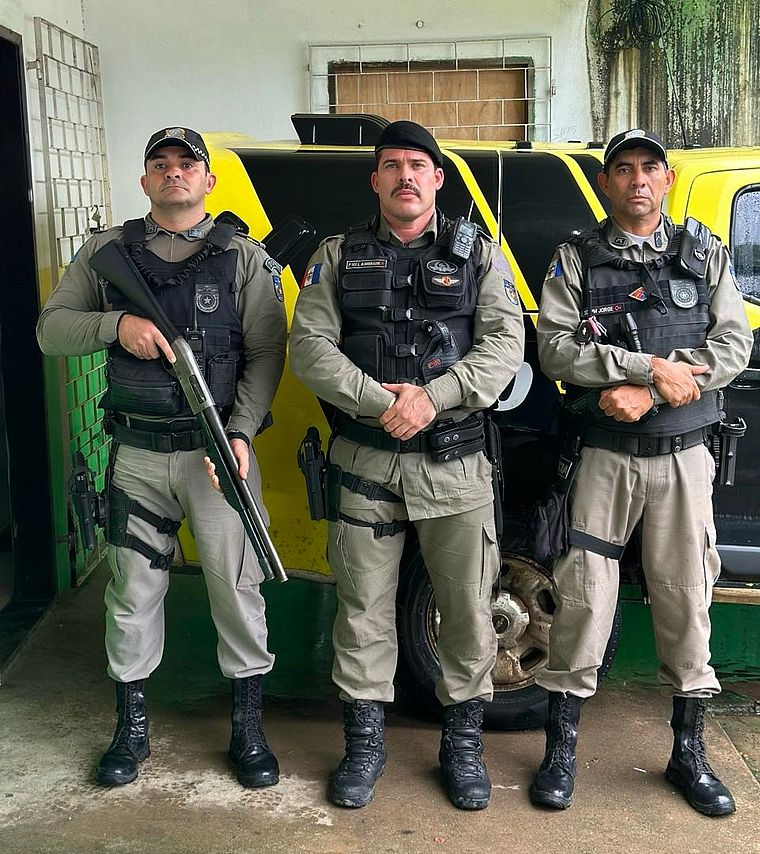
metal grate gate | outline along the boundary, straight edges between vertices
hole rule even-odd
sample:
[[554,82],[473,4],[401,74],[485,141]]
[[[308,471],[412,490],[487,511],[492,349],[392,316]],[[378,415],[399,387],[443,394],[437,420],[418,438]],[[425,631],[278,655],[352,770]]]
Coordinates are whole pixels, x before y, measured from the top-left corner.
[[[42,155],[45,170],[52,286],[56,285],[63,271],[92,231],[111,224],[110,188],[107,165],[98,55],[98,48],[38,17],[34,19],[36,52],[36,70],[39,83]],[[61,405],[68,414],[68,457],[63,468],[69,471],[71,454],[81,450],[96,475],[96,489],[103,489],[110,440],[103,432],[97,401],[105,390],[105,352],[66,358],[62,384]],[[100,548],[90,556],[83,554],[79,537],[71,548],[73,582],[78,584],[103,556],[104,544],[99,531]]]
[[551,63],[551,38],[546,36],[431,42],[328,44],[308,45],[311,112],[368,112],[384,116],[390,120],[410,119],[426,126],[437,137],[490,140],[508,139],[547,140],[551,138],[551,100],[554,88]]

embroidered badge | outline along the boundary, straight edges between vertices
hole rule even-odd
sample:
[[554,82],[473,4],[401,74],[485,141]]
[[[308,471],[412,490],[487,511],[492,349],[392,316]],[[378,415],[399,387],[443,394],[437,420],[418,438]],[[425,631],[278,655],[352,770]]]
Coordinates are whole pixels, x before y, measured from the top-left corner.
[[272,273],[278,274],[282,272],[282,266],[273,258],[267,257],[264,262],[264,267]]
[[307,270],[301,283],[301,289],[318,283],[320,279],[321,263],[317,263]]
[[661,248],[662,244],[662,233],[658,230],[654,232],[654,242],[657,249]]
[[647,293],[643,287],[639,287],[632,292],[628,294],[629,297],[640,302],[643,302],[647,300]]
[[515,285],[510,279],[504,278],[503,282],[506,295],[510,301],[516,306],[519,306],[519,298],[516,289]]
[[618,236],[611,241],[613,245],[620,247],[624,247],[628,245],[628,239],[624,236]]
[[219,289],[217,285],[207,284],[196,284],[196,306],[199,311],[206,313],[212,313],[218,309],[220,302]]
[[459,268],[455,264],[439,259],[428,261],[426,265],[428,270],[435,273],[444,274],[452,274],[457,272]]
[[432,282],[436,284],[440,285],[444,287],[451,287],[459,283],[461,279],[446,275],[444,276],[432,276]]
[[276,299],[281,302],[284,302],[284,295],[282,286],[281,277],[276,274],[272,274],[272,282]]
[[696,284],[693,280],[687,279],[678,279],[669,281],[669,288],[672,301],[678,307],[686,309],[694,307],[698,301],[698,293]]

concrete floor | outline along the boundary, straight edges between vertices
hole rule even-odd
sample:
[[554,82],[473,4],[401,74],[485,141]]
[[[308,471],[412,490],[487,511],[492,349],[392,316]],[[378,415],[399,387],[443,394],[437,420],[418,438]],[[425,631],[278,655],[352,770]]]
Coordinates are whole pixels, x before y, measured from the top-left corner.
[[[710,760],[735,795],[739,811],[732,817],[711,820],[694,813],[662,775],[670,746],[669,701],[651,688],[609,683],[583,710],[575,804],[567,812],[538,811],[528,803],[527,786],[543,752],[542,732],[486,733],[486,755],[494,787],[491,806],[481,813],[464,813],[453,808],[440,788],[437,771],[438,728],[398,708],[388,711],[389,764],[372,804],[358,812],[332,807],[325,798],[325,780],[342,753],[340,710],[327,683],[321,698],[308,686],[309,700],[266,698],[266,732],[283,770],[279,786],[248,792],[237,785],[225,755],[229,731],[228,687],[213,667],[213,649],[196,650],[193,636],[181,633],[183,586],[199,580],[174,578],[168,602],[169,631],[165,661],[149,683],[152,752],[135,783],[112,791],[94,786],[93,769],[113,729],[113,694],[104,672],[102,575],[57,605],[20,653],[0,690],[0,852],[56,852],[156,852],[162,854],[273,852],[427,852],[536,854],[540,852],[605,852],[687,854],[757,854],[760,850],[760,787],[748,766],[758,767],[760,756],[760,716],[728,717],[740,749],[727,737],[723,716],[709,719]],[[291,677],[294,693],[311,678],[295,665]]]

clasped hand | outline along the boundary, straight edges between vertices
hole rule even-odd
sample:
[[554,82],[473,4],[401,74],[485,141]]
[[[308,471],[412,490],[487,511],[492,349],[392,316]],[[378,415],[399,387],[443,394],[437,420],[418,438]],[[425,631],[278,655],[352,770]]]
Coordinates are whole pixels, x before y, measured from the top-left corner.
[[380,423],[386,432],[390,433],[394,438],[401,440],[408,440],[431,423],[435,419],[436,411],[427,393],[422,387],[406,383],[397,384],[383,383],[382,387],[396,395],[396,399],[380,418]]

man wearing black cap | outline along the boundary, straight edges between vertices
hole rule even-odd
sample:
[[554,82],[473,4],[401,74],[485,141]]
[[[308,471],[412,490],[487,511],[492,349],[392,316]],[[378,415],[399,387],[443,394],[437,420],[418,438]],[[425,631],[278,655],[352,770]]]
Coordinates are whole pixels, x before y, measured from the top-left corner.
[[261,730],[261,679],[272,667],[259,582],[264,579],[236,512],[211,485],[205,472],[203,437],[169,366],[175,359],[170,346],[154,324],[90,268],[89,260],[107,242],[120,240],[165,311],[191,344],[218,406],[242,475],[247,478],[263,512],[260,475],[249,442],[264,422],[284,365],[286,325],[278,266],[255,241],[247,240],[227,224],[216,225],[205,211],[205,199],[216,183],[203,137],[189,128],[173,127],[156,132],[146,146],[141,184],[150,201],[150,214],[93,236],[76,255],[41,314],[36,332],[42,350],[51,355],[85,354],[107,348],[109,386],[101,403],[105,427],[112,436],[109,553],[113,574],[105,593],[108,672],[116,684],[118,722],[114,739],[97,768],[97,781],[104,785],[122,785],[136,779],[139,763],[150,754],[144,683],[162,659],[164,634],[163,601],[168,588],[176,531],[186,516],[198,547],[217,634],[220,670],[232,680],[233,708],[230,754],[243,787],[275,785],[280,771]]
[[612,204],[612,216],[590,233],[580,235],[557,249],[543,287],[537,332],[541,368],[552,379],[564,381],[569,401],[589,399],[589,390],[600,390],[582,410],[580,429],[583,450],[570,494],[570,549],[553,568],[558,603],[551,630],[548,664],[535,681],[551,692],[546,755],[529,791],[533,804],[562,809],[571,804],[576,766],[575,751],[581,702],[596,691],[597,675],[611,629],[618,593],[618,558],[639,524],[642,565],[649,595],[660,667],[657,679],[672,692],[674,746],[666,774],[695,809],[707,815],[726,815],[736,809],[731,795],[706,762],[703,731],[706,700],[721,690],[709,660],[711,588],[720,571],[711,498],[715,465],[706,444],[709,428],[721,418],[719,391],[747,365],[753,342],[727,251],[705,227],[691,219],[684,231],[659,211],[674,178],[662,140],[652,132],[636,129],[614,136],[606,150],[599,185]]
[[396,663],[395,597],[406,527],[414,522],[441,616],[437,649],[443,673],[435,689],[445,714],[439,757],[448,795],[459,809],[481,809],[489,803],[491,786],[481,755],[482,702],[492,698],[491,672],[497,652],[489,596],[501,566],[494,520],[491,464],[484,453],[483,409],[491,405],[522,364],[523,334],[522,316],[509,265],[496,244],[479,232],[470,248],[451,249],[455,226],[435,208],[436,195],[444,180],[442,152],[429,132],[415,123],[403,121],[387,125],[378,139],[371,184],[380,204],[376,218],[323,242],[312,259],[298,299],[291,336],[292,370],[321,398],[335,406],[327,490],[335,499],[328,511],[328,557],[337,582],[338,607],[333,634],[335,655],[333,677],[344,703],[346,753],[331,782],[330,797],[337,805],[360,808],[372,800],[374,785],[385,769],[383,702],[393,701]]

